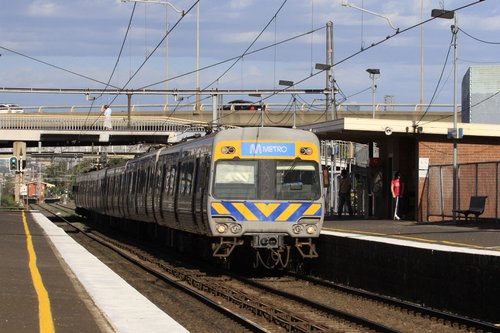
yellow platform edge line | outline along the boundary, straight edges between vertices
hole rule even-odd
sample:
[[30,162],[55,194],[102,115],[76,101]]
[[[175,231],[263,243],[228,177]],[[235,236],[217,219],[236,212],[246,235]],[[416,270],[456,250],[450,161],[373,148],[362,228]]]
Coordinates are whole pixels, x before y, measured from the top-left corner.
[[452,246],[465,247],[477,249],[482,250],[499,251],[500,249],[469,244],[452,242],[450,241],[442,241],[425,239],[421,238],[398,235],[377,233],[364,231],[329,228],[323,228],[323,230],[334,231],[334,232],[353,233],[368,235],[373,236],[381,236],[390,238],[410,240],[415,241],[428,243],[441,244]]
[[24,211],[22,213],[23,222],[27,243],[27,248],[29,256],[29,266],[32,278],[33,284],[37,294],[39,306],[39,325],[40,333],[55,333],[54,324],[51,309],[50,301],[48,293],[45,287],[40,273],[37,266],[37,258],[32,239]]

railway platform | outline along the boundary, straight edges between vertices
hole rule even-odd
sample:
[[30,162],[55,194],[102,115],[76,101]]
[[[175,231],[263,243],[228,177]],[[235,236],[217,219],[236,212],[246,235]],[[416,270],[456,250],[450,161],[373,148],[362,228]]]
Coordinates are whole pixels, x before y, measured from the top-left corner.
[[477,220],[473,219],[466,223],[462,221],[455,223],[451,221],[423,223],[407,220],[394,221],[394,220],[344,218],[326,218],[323,227],[323,235],[338,235],[399,245],[460,252],[500,256],[500,222]]
[[376,220],[347,218],[341,219],[333,218],[325,221],[318,243],[317,250],[320,257],[311,266],[311,273],[336,282],[380,294],[390,296],[450,312],[477,318],[500,325],[500,283],[500,223],[492,221],[450,222],[419,223],[411,221]]
[[24,211],[2,211],[0,215],[0,294],[2,298],[0,305],[0,332],[77,332],[86,333],[103,332],[186,332],[188,331],[149,301],[101,262],[40,213]]

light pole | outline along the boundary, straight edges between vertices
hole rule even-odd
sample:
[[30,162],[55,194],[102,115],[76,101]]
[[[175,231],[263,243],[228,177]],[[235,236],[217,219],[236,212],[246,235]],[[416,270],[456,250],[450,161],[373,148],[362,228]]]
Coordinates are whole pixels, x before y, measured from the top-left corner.
[[335,82],[334,78],[333,65],[317,63],[315,65],[315,69],[325,71],[326,73],[326,85],[325,89],[326,101],[326,109],[327,111],[331,100],[331,120],[335,119],[336,110],[335,91],[334,82]]
[[385,19],[392,29],[399,31],[399,28],[395,27],[392,23],[389,17],[372,11],[359,7],[348,2],[348,0],[342,0],[342,6],[347,7],[353,8],[359,10],[382,18]]
[[[292,93],[292,97],[293,101],[292,103],[293,113],[293,126],[292,128],[296,129],[296,104],[295,106],[296,99],[295,94]],[[283,80],[279,80],[279,85],[283,86],[290,87],[294,86],[294,82],[292,81]]]
[[165,68],[166,74],[166,79],[165,83],[166,87],[166,97],[165,112],[169,111],[168,110],[168,86],[169,68],[168,63],[169,65],[168,56],[168,7],[170,7],[175,11],[180,14],[184,15],[184,11],[179,9],[170,2],[169,1],[159,0],[120,0],[123,2],[127,2],[148,3],[163,4],[167,6],[166,9],[166,35],[165,40],[166,62],[166,70]]
[[458,128],[457,82],[457,36],[458,32],[457,19],[454,11],[450,11],[442,9],[433,9],[431,12],[431,16],[435,18],[454,19],[454,24],[450,27],[453,35],[454,57],[454,77],[453,100],[454,115],[453,128],[448,130],[448,138],[453,139],[453,206],[452,210],[453,222],[456,222],[457,198],[457,166],[458,162],[457,149],[457,139],[462,139],[462,132]]
[[377,86],[374,81],[380,77],[380,69],[366,69],[366,72],[368,72],[370,77],[372,81],[371,92],[372,90],[372,118],[375,119],[375,94],[377,87]]

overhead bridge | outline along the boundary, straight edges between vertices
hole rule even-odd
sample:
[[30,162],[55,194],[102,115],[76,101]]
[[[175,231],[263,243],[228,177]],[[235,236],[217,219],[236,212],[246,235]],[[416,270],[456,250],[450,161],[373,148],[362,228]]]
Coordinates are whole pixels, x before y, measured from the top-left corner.
[[43,146],[116,145],[128,145],[140,143],[156,143],[161,144],[178,142],[193,137],[205,135],[210,128],[210,124],[194,123],[185,120],[163,117],[126,119],[126,117],[116,116],[111,118],[112,129],[105,129],[103,116],[94,115],[88,116],[63,114],[57,115],[31,114],[0,114],[0,147],[12,147],[12,143],[16,141],[26,142],[28,147],[38,146],[40,141]]

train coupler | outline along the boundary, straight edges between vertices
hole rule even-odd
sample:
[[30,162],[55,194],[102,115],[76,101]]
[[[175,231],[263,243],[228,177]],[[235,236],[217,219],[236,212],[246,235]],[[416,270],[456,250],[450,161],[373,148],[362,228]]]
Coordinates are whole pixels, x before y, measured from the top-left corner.
[[304,239],[296,238],[295,241],[295,246],[303,258],[316,258],[320,255],[316,252],[316,244],[313,243],[311,238],[307,238],[307,241],[302,240]]
[[232,252],[236,246],[243,245],[244,241],[242,239],[232,238],[228,240],[222,237],[221,237],[219,242],[217,243],[213,243],[213,256],[216,257],[229,257]]

